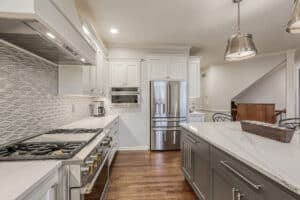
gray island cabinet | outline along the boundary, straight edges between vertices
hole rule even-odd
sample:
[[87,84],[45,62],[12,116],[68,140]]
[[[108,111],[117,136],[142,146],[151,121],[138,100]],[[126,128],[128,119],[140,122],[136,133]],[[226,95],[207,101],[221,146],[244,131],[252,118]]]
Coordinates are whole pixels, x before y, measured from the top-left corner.
[[200,200],[293,200],[300,199],[299,195],[292,192],[270,179],[231,156],[215,147],[194,134],[183,128],[181,143],[182,171],[186,179],[189,183]]

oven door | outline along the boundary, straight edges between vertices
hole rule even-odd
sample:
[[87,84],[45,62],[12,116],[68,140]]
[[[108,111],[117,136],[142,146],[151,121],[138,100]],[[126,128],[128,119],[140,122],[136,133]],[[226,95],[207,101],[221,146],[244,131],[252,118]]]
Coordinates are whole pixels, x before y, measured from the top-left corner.
[[139,88],[111,88],[111,100],[112,104],[139,104],[140,102],[140,93]]
[[80,200],[100,200],[105,199],[108,187],[109,181],[109,163],[108,154],[107,154],[105,159],[102,164],[102,165],[99,169],[94,178],[91,182],[87,184],[82,188],[81,189],[81,196]]

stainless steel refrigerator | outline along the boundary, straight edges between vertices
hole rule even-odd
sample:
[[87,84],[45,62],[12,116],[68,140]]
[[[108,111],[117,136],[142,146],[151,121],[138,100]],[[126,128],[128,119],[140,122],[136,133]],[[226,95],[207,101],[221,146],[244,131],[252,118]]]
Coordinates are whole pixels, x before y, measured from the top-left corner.
[[150,121],[151,119],[150,125],[151,129],[150,138],[150,144],[151,150],[180,150],[180,137],[181,133],[179,123],[186,121],[187,109],[187,85],[185,81],[150,81]]

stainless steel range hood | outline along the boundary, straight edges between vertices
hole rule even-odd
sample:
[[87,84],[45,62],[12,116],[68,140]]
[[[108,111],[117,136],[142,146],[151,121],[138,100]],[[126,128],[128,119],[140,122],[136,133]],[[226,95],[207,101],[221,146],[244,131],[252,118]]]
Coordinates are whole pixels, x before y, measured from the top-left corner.
[[55,5],[51,0],[24,0],[26,4],[22,5],[23,1],[15,0],[1,0],[0,5],[0,38],[6,41],[31,52],[48,60],[57,64],[68,65],[91,65],[95,64],[95,55],[96,51],[91,47],[80,32],[65,16]]

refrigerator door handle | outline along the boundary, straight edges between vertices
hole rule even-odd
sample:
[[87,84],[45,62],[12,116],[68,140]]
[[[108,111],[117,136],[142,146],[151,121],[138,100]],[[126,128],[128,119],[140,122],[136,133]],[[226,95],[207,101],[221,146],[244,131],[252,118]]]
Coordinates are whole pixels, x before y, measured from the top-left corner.
[[183,122],[187,120],[184,118],[180,118],[182,119],[154,119],[151,121],[156,122],[181,122],[182,121]]
[[171,109],[170,105],[171,107],[171,95],[170,97],[171,93],[170,95],[171,91],[171,86],[169,82],[168,84],[168,88],[167,86],[168,90],[167,92],[168,100],[168,110],[167,114],[168,116],[172,115],[170,113]]
[[176,142],[176,134],[177,136],[176,132],[173,132],[173,143],[175,146]]
[[179,128],[173,127],[175,128],[153,128],[153,131],[156,131],[154,132],[159,131],[181,131],[181,129]]

